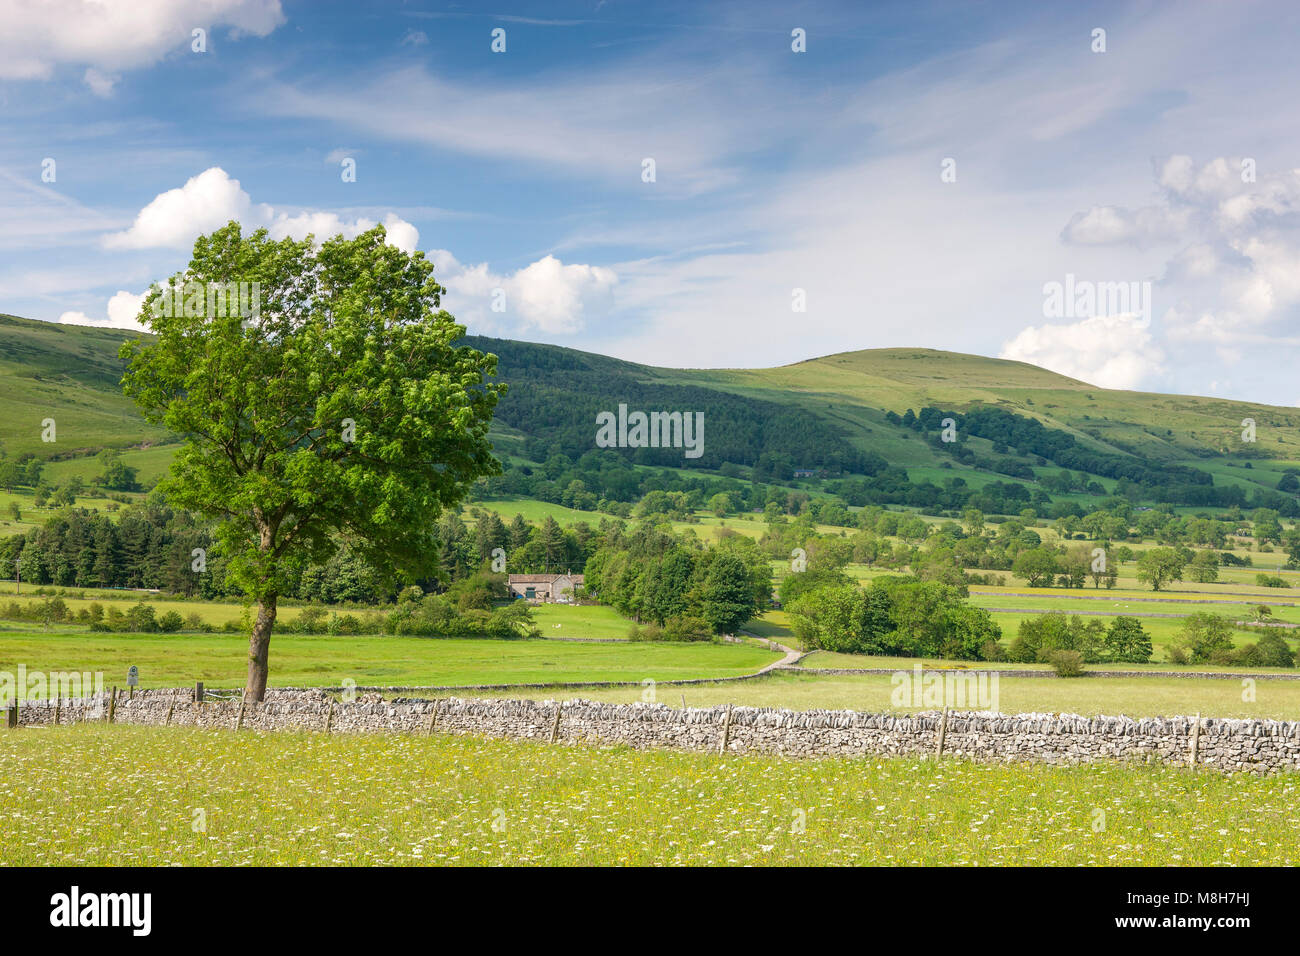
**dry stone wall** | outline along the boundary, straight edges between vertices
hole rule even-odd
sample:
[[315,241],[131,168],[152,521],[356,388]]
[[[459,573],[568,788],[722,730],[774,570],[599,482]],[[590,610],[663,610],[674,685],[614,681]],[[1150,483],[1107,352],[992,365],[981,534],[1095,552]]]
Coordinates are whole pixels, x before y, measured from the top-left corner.
[[[661,704],[444,698],[435,700],[364,695],[345,703],[319,690],[270,691],[263,704],[242,706],[238,700],[193,702],[191,691],[149,690],[116,699],[113,718],[120,723],[258,729],[346,732],[428,732],[436,717],[436,732],[538,740],[596,744],[623,744],[636,748],[668,747],[719,752],[725,735],[728,753],[757,753],[799,757],[934,754],[944,718],[939,714],[894,715],[841,711],[794,711],[749,707],[671,708]],[[1300,771],[1300,721],[1207,718],[1198,722],[1192,717],[1144,718],[1025,714],[1010,716],[950,711],[944,727],[944,754],[985,761],[1039,761],[1063,765],[1108,759],[1189,764],[1194,737],[1198,766],[1228,771]],[[107,719],[107,693],[96,697],[58,702],[60,722]],[[26,702],[20,709],[20,725],[52,724],[56,709],[54,701]]]

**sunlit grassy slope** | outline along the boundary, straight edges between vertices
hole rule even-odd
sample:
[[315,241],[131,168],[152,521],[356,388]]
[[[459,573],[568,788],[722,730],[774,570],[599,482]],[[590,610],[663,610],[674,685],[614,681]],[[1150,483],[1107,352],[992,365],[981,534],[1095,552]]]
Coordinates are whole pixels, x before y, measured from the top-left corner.
[[1257,440],[1251,451],[1300,457],[1300,410],[1210,398],[1102,389],[1025,363],[930,349],[897,348],[846,352],[772,369],[750,370],[687,370],[666,374],[672,380],[755,394],[774,391],[796,396],[804,406],[832,418],[860,420],[867,428],[877,421],[880,408],[897,412],[929,406],[961,410],[975,403],[995,405],[1069,431],[1088,444],[1165,460],[1189,459],[1209,453],[1235,454],[1242,450],[1241,423],[1247,417],[1257,422]]
[[[847,441],[914,471],[914,480],[961,476],[976,486],[996,476],[970,469],[931,449],[917,434],[889,423],[884,414],[931,406],[961,411],[978,404],[995,405],[1072,433],[1085,445],[1153,460],[1183,461],[1213,472],[1218,483],[1274,488],[1284,468],[1300,460],[1300,410],[1207,398],[1103,389],[1024,363],[922,348],[896,348],[846,352],[770,369],[666,369],[581,353],[582,360],[605,374],[638,382],[698,386],[805,409],[841,427]],[[91,474],[92,464],[76,457],[107,447],[155,446],[170,436],[143,421],[119,389],[123,365],[116,355],[121,343],[135,333],[43,323],[0,314],[0,394],[7,414],[0,416],[0,442],[9,454],[32,452],[49,459],[74,459],[50,466],[50,481]],[[152,447],[127,453],[146,483],[163,473],[172,449]],[[502,457],[519,455],[524,434],[498,424],[492,433]],[[54,417],[59,439],[53,444],[41,442],[41,421]],[[1242,420],[1249,418],[1257,423],[1257,442],[1247,446],[1241,442]],[[476,338],[476,347],[508,349],[516,343]],[[990,443],[971,438],[972,449],[987,457]],[[549,346],[530,346],[573,356],[576,352]]]
[[[109,446],[122,447],[166,438],[166,430],[146,424],[120,389],[123,364],[117,356],[118,347],[133,333],[32,321],[0,313],[0,400],[5,413],[0,416],[0,439],[9,455],[33,452],[46,459]],[[42,422],[51,417],[55,422],[55,442],[42,441]]]

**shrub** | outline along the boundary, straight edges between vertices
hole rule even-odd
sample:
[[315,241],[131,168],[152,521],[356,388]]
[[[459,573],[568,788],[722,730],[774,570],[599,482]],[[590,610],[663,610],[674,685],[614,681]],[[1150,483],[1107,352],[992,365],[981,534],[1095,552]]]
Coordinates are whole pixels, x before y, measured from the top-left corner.
[[628,640],[635,641],[655,642],[664,640],[664,633],[661,627],[652,623],[639,626],[635,623],[630,626],[628,633]]
[[1083,656],[1079,651],[1065,650],[1053,650],[1048,655],[1048,661],[1058,676],[1064,678],[1081,676],[1084,672],[1084,663]]
[[1007,652],[999,642],[995,640],[990,640],[985,643],[981,649],[981,656],[983,660],[993,662],[1007,661]]
[[33,619],[47,624],[64,622],[70,618],[68,607],[62,597],[47,598],[31,607],[31,612]]
[[[387,614],[387,632],[398,635],[439,636],[468,633],[460,624],[454,611],[446,599],[437,595],[424,595],[417,588],[404,591],[395,609]],[[487,612],[479,610],[478,614],[482,616],[482,624],[486,626]]]
[[1215,664],[1216,653],[1221,660],[1224,656],[1221,652],[1230,652],[1232,647],[1232,627],[1227,618],[1208,612],[1197,612],[1188,616],[1183,622],[1181,636],[1189,647],[1192,661],[1198,663],[1208,661]]
[[357,616],[349,613],[335,615],[331,622],[331,633],[354,635],[362,633],[362,621]]
[[314,635],[325,633],[328,614],[325,608],[313,605],[303,608],[297,618],[289,625],[289,629],[296,633]]
[[996,646],[1002,635],[1001,629],[986,610],[966,604],[960,604],[946,608],[945,615],[946,634],[940,646],[940,655],[946,659],[971,660],[984,659],[985,649],[990,643]]
[[1145,663],[1149,661],[1153,650],[1150,638],[1146,633],[1139,619],[1129,616],[1119,616],[1114,619],[1106,633],[1105,640],[1105,660],[1114,662],[1135,663]]
[[491,612],[479,609],[470,609],[458,618],[452,616],[451,633],[456,636],[475,637],[489,635],[491,627]]
[[1279,634],[1269,633],[1260,638],[1257,645],[1257,649],[1260,657],[1260,666],[1281,667],[1291,668],[1295,666],[1295,656],[1288,646],[1286,642]]
[[487,626],[487,633],[491,636],[501,638],[536,637],[539,632],[532,616],[532,610],[526,602],[518,601],[499,607],[492,611]]
[[184,624],[184,620],[178,612],[172,610],[166,612],[157,619],[157,631],[165,633],[174,633],[180,630]]
[[686,614],[669,617],[665,622],[662,634],[664,640],[671,641],[707,641],[712,639],[713,633],[709,623],[701,617]]
[[1010,662],[1021,663],[1031,663],[1037,660],[1037,650],[1023,636],[1018,634],[1010,643],[1005,652],[1005,659]]
[[159,629],[154,608],[140,601],[127,610],[123,630],[134,633],[156,633]]
[[1054,611],[1024,619],[1019,625],[1016,642],[1012,643],[1016,650],[1016,655],[1013,659],[1020,662],[1046,661],[1053,650],[1077,650],[1076,636],[1072,631],[1070,620],[1064,612]]

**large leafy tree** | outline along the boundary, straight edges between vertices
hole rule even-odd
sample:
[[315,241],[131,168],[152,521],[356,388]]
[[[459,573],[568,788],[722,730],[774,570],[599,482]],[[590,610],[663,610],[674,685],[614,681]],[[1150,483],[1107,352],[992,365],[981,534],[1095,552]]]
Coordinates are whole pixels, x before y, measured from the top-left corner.
[[1176,549],[1167,547],[1156,547],[1143,552],[1139,558],[1137,566],[1137,576],[1140,581],[1150,584],[1153,590],[1158,591],[1165,585],[1174,581],[1181,581],[1186,562],[1182,555]]
[[[751,572],[744,560],[737,554],[722,551],[716,555],[710,563],[700,589],[700,612],[716,634],[735,634],[757,611]],[[770,577],[767,591],[770,595]]]
[[[457,504],[476,477],[501,473],[486,436],[502,386],[484,381],[496,372],[496,357],[454,344],[466,331],[440,305],[441,289],[422,253],[407,254],[387,244],[382,226],[351,239],[271,241],[264,229],[247,236],[235,221],[196,242],[189,268],[172,283],[184,283],[186,308],[176,309],[166,290],[153,289],[142,304],[141,320],[154,336],[124,344],[121,355],[130,362],[123,386],[151,422],[161,422],[185,438],[162,488],[172,503],[215,519],[218,546],[229,560],[227,576],[257,603],[250,645],[246,694],[256,702],[264,697],[277,603],[293,561],[325,561],[337,550],[339,537],[388,580],[400,573],[428,574],[437,563],[436,519],[443,509]],[[256,309],[236,310],[201,290],[238,282],[257,283]]]

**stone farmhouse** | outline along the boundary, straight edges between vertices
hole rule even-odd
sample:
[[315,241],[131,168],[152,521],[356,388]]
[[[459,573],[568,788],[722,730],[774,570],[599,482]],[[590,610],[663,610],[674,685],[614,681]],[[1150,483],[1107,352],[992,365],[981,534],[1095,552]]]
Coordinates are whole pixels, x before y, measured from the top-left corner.
[[512,574],[508,576],[508,587],[512,598],[521,598],[533,603],[575,603],[575,589],[582,586],[584,578],[582,574],[563,573],[565,574]]

